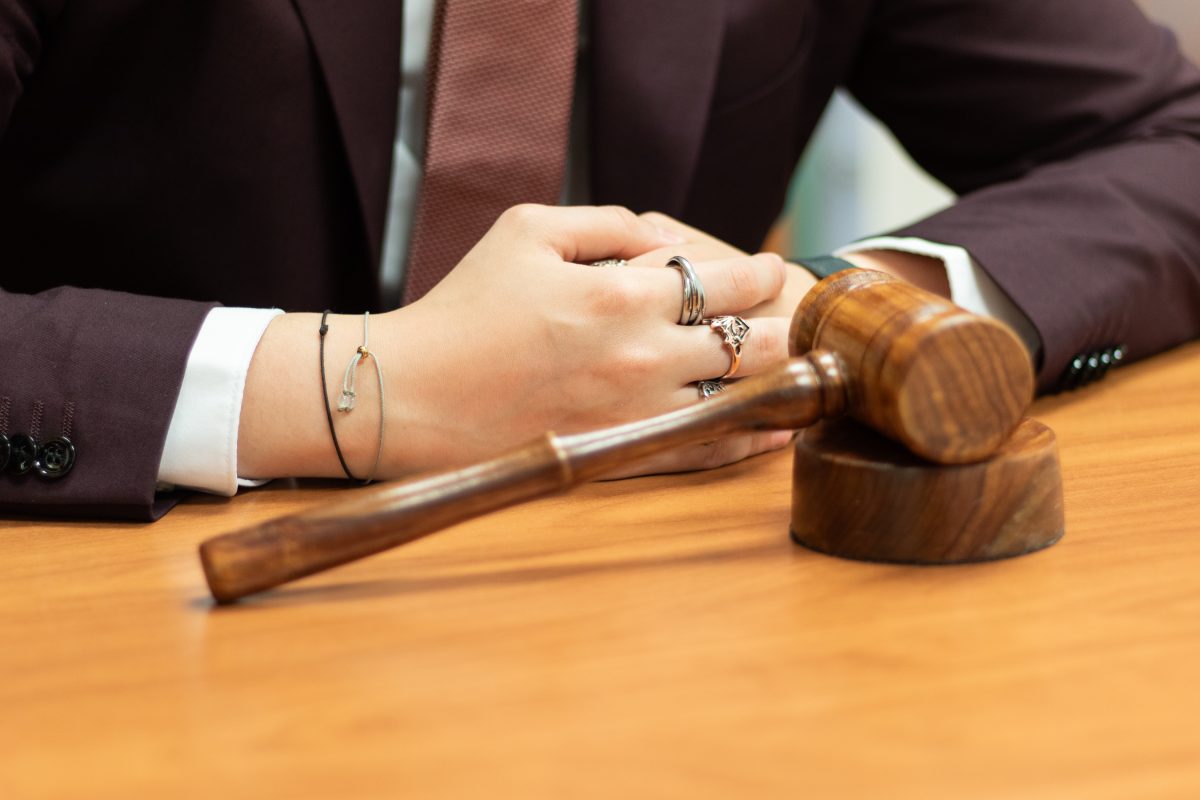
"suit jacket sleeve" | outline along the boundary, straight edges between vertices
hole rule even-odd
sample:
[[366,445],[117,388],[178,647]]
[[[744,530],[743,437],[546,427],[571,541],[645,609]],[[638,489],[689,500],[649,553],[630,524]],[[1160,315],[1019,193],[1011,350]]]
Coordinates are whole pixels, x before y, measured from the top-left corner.
[[[168,509],[171,499],[155,495],[159,458],[191,345],[210,304],[145,297],[93,289],[62,287],[31,296],[0,291],[0,410],[7,408],[7,434],[36,432],[41,440],[60,435],[65,421],[77,453],[74,468],[58,480],[47,480],[32,472],[24,475],[0,474],[0,508],[9,513],[151,519]],[[0,0],[0,139],[35,65],[41,44],[39,32],[51,23],[60,3],[25,0]],[[0,252],[0,285],[11,271],[40,269],[35,263],[13,263]]]
[[878,0],[848,88],[896,134],[917,161],[961,196],[952,208],[897,233],[964,246],[1034,323],[1043,341],[1038,387],[1050,390],[1075,354],[1121,344],[1131,357],[1145,357],[1200,334],[1200,73],[1182,57],[1170,33],[1152,24],[1127,0]]

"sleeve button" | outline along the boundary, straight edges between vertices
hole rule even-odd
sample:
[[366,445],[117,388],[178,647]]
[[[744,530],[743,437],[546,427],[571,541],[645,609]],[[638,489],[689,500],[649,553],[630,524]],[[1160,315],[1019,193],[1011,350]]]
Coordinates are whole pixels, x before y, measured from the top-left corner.
[[76,455],[76,449],[72,442],[65,437],[57,437],[47,441],[40,446],[34,466],[35,470],[41,477],[49,479],[58,479],[64,477],[73,467]]
[[9,443],[11,449],[8,462],[8,473],[16,475],[23,475],[29,472],[33,468],[38,455],[38,446],[36,441],[26,434],[14,434],[10,439]]

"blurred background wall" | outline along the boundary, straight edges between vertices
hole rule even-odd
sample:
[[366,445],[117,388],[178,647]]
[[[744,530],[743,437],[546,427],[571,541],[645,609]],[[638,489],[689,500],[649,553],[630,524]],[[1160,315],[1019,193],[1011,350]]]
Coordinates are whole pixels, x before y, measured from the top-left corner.
[[[789,208],[767,248],[795,256],[820,254],[868,235],[890,230],[921,218],[952,202],[952,195],[913,164],[884,129],[849,97],[839,93],[826,113],[794,180]],[[1192,59],[1200,62],[1200,0],[1138,0],[1149,16],[1172,29]]]

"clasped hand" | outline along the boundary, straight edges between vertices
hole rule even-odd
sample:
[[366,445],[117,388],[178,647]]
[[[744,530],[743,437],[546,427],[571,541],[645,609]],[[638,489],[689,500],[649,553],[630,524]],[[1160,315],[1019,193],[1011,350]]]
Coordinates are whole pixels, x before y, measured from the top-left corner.
[[[731,364],[721,336],[705,325],[680,326],[682,274],[663,265],[679,254],[692,261],[707,294],[707,316],[740,315],[751,325],[737,376],[749,376],[787,357],[788,318],[813,278],[773,254],[748,255],[660,214],[638,216],[617,206],[564,208],[521,206],[508,210],[448,276],[420,301],[386,316],[392,353],[385,356],[391,378],[388,460],[394,474],[441,468],[489,457],[549,430],[568,433],[617,424],[666,412],[700,401],[695,382],[723,375]],[[715,467],[785,445],[791,433],[770,432],[744,435],[661,455],[622,470],[622,475]],[[606,258],[628,259],[627,267],[593,267],[589,263]]]

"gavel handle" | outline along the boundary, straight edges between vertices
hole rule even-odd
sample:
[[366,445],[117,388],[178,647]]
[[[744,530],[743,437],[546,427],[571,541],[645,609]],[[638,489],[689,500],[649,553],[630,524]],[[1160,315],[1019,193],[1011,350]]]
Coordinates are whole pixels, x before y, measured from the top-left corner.
[[474,466],[356,492],[351,499],[212,538],[200,544],[200,558],[212,594],[218,602],[225,603],[419,539],[454,524],[531,499],[561,491],[658,452],[742,431],[796,429],[844,412],[848,401],[843,367],[837,355],[816,350],[757,376],[740,381],[718,396],[666,415],[611,428],[568,436],[548,434],[508,454]]

